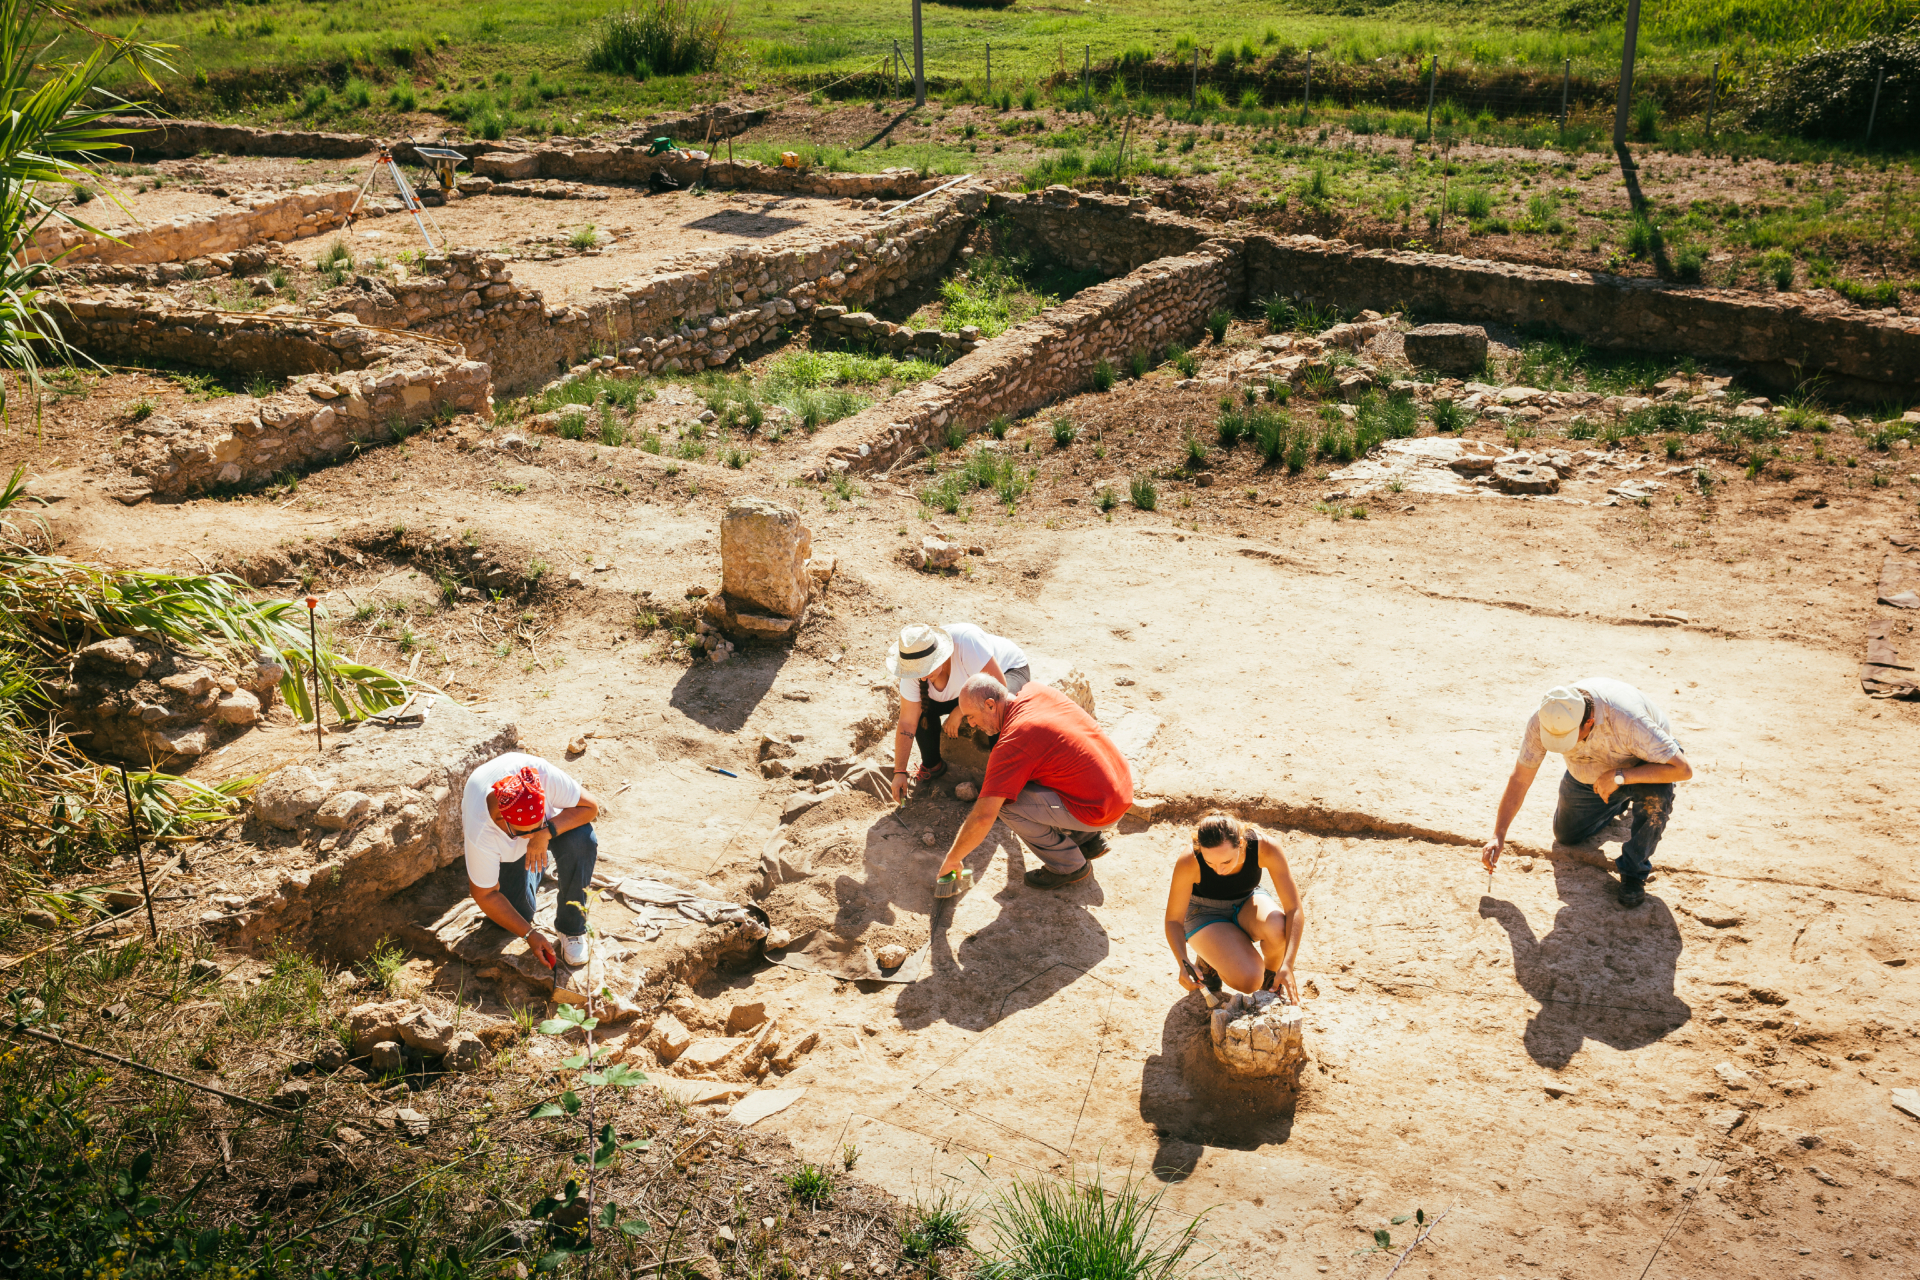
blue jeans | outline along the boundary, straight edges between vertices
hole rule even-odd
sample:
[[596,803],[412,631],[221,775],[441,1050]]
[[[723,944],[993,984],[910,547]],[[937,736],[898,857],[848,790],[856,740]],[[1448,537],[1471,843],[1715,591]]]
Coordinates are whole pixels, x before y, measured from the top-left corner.
[[1615,816],[1632,807],[1631,833],[1614,864],[1623,884],[1642,884],[1651,873],[1652,856],[1670,820],[1676,784],[1629,784],[1616,789],[1611,802],[1603,801],[1594,787],[1580,782],[1567,772],[1561,780],[1553,826],[1555,840],[1564,845],[1582,844],[1609,825]]
[[[554,928],[562,935],[577,936],[586,933],[586,894],[597,864],[597,841],[590,823],[567,831],[549,841],[548,854],[559,881],[559,894]],[[528,871],[525,856],[513,862],[501,864],[500,888],[504,896],[530,924],[534,921],[540,875]]]

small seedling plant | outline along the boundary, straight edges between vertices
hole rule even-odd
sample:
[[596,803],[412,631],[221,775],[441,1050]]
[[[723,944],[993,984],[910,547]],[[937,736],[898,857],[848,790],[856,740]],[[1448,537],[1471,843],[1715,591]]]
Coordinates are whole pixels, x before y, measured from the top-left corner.
[[598,1025],[589,1005],[567,1005],[535,1028],[542,1035],[561,1037],[580,1031],[585,1037],[584,1052],[562,1059],[563,1068],[580,1074],[558,1098],[538,1104],[529,1117],[578,1119],[584,1136],[583,1151],[571,1158],[583,1175],[568,1179],[561,1194],[546,1196],[532,1207],[531,1218],[550,1223],[550,1249],[536,1262],[535,1273],[552,1272],[573,1256],[590,1253],[593,1225],[633,1238],[645,1234],[651,1225],[644,1216],[621,1217],[619,1206],[610,1200],[595,1207],[599,1173],[616,1164],[624,1151],[646,1151],[651,1144],[644,1138],[621,1142],[611,1122],[597,1122],[598,1091],[602,1088],[621,1090],[646,1082],[645,1074],[623,1064],[601,1065],[608,1048],[594,1045],[592,1032]]
[[1390,1229],[1413,1221],[1416,1228],[1414,1238],[1399,1250],[1392,1267],[1384,1274],[1383,1280],[1397,1272],[1414,1250],[1427,1241],[1433,1230],[1451,1209],[1429,1219],[1422,1209],[1417,1208],[1412,1215],[1403,1214],[1393,1217],[1386,1226],[1375,1228],[1372,1233],[1373,1244],[1355,1250],[1355,1256],[1395,1253],[1395,1248]]

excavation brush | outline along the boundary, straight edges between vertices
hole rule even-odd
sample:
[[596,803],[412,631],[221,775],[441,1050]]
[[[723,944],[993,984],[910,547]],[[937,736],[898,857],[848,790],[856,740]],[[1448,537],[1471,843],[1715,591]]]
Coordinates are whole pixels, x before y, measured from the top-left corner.
[[956,871],[937,877],[934,888],[935,899],[955,898],[973,887],[973,876],[970,868],[962,867]]

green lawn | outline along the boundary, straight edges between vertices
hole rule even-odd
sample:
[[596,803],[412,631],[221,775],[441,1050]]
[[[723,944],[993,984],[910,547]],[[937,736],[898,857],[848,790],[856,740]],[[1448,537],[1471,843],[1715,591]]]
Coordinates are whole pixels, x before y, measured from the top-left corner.
[[[739,54],[717,73],[646,80],[586,70],[583,54],[597,21],[617,5],[536,0],[478,5],[440,0],[288,2],[132,15],[125,0],[95,5],[97,22],[177,47],[165,105],[174,112],[364,124],[410,102],[462,122],[498,115],[504,128],[587,129],[656,105],[682,105],[775,86],[874,93],[895,40],[910,54],[909,7],[896,0],[768,0],[734,9]],[[937,81],[984,90],[990,45],[995,90],[1054,82],[1064,94],[1090,57],[1099,83],[1114,77],[1148,97],[1184,95],[1197,47],[1201,81],[1232,106],[1252,96],[1278,106],[1304,88],[1304,54],[1313,50],[1318,80],[1389,75],[1411,86],[1423,58],[1438,53],[1448,74],[1533,84],[1532,107],[1558,90],[1554,73],[1570,58],[1574,80],[1609,81],[1619,58],[1618,0],[1512,0],[1483,4],[1314,0],[1280,5],[1239,0],[1173,5],[1138,0],[1020,1],[1001,10],[928,3],[923,10],[928,71]],[[1647,82],[1704,72],[1720,57],[1731,86],[1765,61],[1821,35],[1830,40],[1899,27],[1920,17],[1920,0],[1668,0],[1645,9],[1638,63]]]

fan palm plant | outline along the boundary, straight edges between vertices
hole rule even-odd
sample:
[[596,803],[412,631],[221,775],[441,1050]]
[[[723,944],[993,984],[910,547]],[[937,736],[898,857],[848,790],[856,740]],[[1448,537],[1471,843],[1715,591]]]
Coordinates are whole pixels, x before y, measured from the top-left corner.
[[[154,73],[171,69],[163,59],[169,48],[122,38],[89,27],[75,13],[42,0],[0,0],[0,234],[7,252],[0,264],[0,417],[4,417],[15,380],[38,391],[40,360],[49,353],[66,362],[75,358],[48,312],[42,278],[51,261],[28,262],[28,248],[50,219],[87,231],[99,230],[67,209],[58,208],[41,195],[43,184],[57,184],[63,193],[80,180],[95,186],[91,165],[103,148],[134,130],[109,122],[111,115],[143,106],[104,89],[103,82],[113,75],[159,88]],[[65,58],[53,58],[56,47],[71,50]],[[103,187],[111,199],[118,200],[111,187]]]

